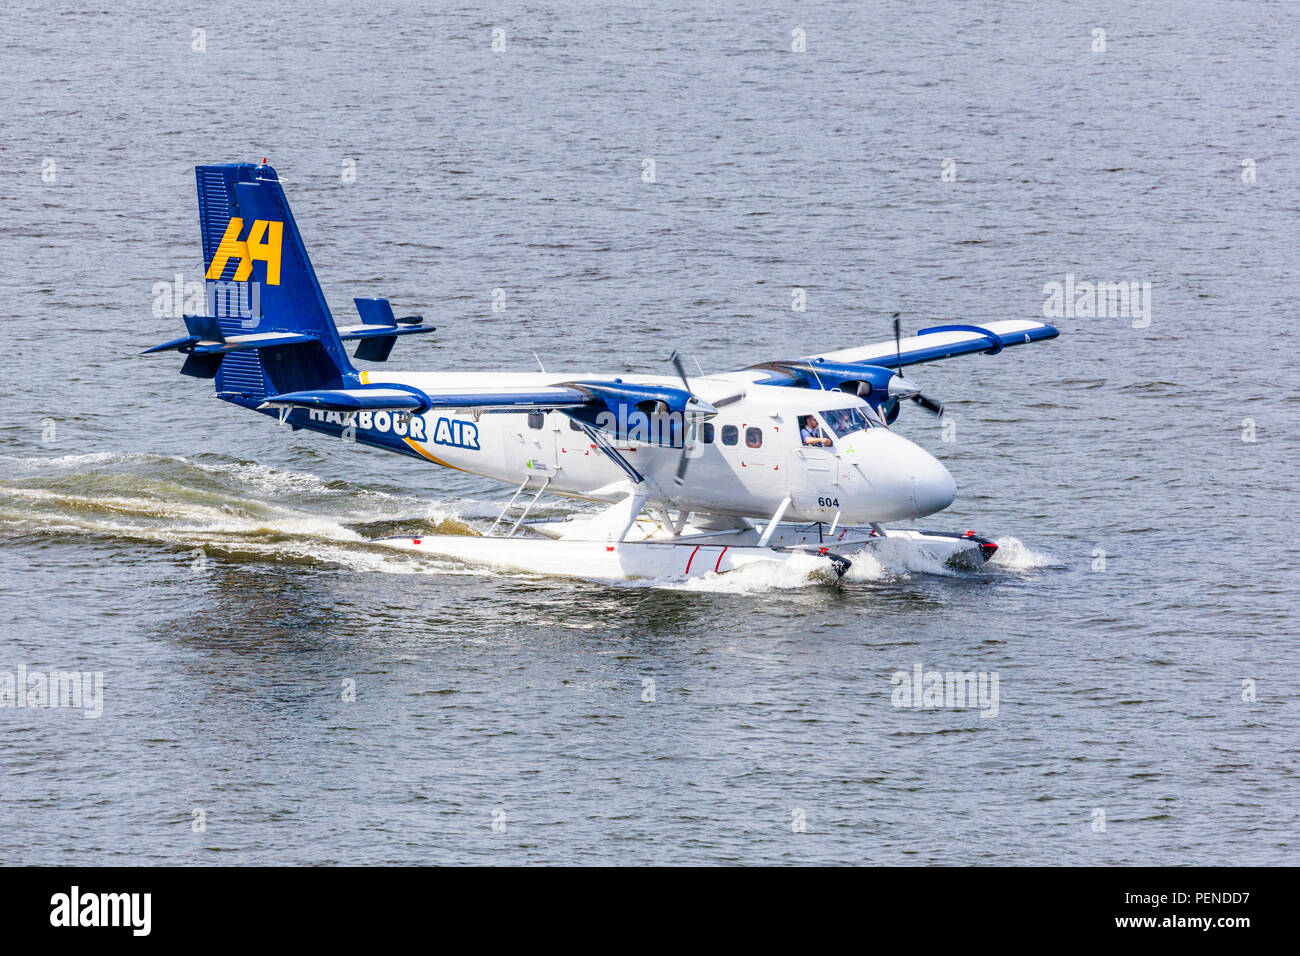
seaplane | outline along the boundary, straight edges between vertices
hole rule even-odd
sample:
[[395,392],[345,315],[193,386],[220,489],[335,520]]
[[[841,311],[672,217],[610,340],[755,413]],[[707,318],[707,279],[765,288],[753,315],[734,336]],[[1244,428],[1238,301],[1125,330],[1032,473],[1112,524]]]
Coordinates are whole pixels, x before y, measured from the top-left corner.
[[[359,370],[353,363],[385,364],[399,338],[435,332],[419,315],[397,317],[387,298],[354,298],[359,322],[335,324],[275,170],[264,162],[196,166],[206,302],[183,318],[187,334],[140,353],[180,352],[183,375],[214,380],[217,398],[272,417],[279,425],[308,430],[502,482],[514,491],[489,529],[475,534],[407,534],[380,539],[388,546],[497,569],[602,580],[647,579],[672,581],[728,573],[761,562],[794,564],[833,582],[850,567],[852,555],[887,545],[914,549],[928,559],[957,568],[977,568],[991,558],[998,544],[973,532],[884,528],[885,522],[909,522],[940,512],[954,500],[957,484],[941,462],[893,428],[905,401],[938,416],[943,406],[903,373],[904,367],[1055,338],[1059,330],[1035,320],[1005,320],[982,324],[941,324],[903,337],[895,315],[893,339],[811,355],[778,357],[725,372],[689,374],[678,352],[667,358],[663,374]],[[544,493],[593,503],[600,508],[559,519],[528,518]],[[350,359],[344,343],[357,343]]]

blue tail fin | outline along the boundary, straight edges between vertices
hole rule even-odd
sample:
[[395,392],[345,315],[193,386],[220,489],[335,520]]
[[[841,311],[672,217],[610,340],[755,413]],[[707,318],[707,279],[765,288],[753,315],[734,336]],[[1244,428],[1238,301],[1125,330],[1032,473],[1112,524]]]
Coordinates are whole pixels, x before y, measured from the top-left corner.
[[278,333],[312,337],[277,347],[234,350],[212,356],[192,354],[185,372],[209,378],[215,372],[217,392],[223,397],[254,402],[273,394],[310,388],[343,387],[345,377],[354,372],[328,308],[275,170],[268,165],[240,163],[196,166],[196,172],[203,256],[208,298],[208,324],[214,317],[222,337]]
[[360,383],[360,377],[344,350],[343,341],[359,341],[358,358],[370,361],[386,361],[397,338],[436,331],[419,316],[395,317],[387,299],[356,298],[362,323],[339,329],[333,321],[276,173],[269,165],[241,164],[199,165],[196,169],[207,306],[201,315],[183,315],[188,334],[145,350],[144,354],[177,351],[187,356],[181,373],[215,380],[218,397],[259,409],[268,397],[299,392],[344,389]]

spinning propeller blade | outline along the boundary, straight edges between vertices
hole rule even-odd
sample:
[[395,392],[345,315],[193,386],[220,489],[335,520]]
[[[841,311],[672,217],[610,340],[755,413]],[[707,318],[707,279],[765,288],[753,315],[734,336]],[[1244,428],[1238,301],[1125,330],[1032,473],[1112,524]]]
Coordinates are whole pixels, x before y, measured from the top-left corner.
[[937,417],[942,416],[944,407],[942,402],[933,399],[921,393],[918,393],[912,398],[918,405]]
[[896,372],[901,378],[902,374],[901,353],[901,334],[900,313],[896,312],[893,315],[893,328],[896,347]]
[[897,407],[900,398],[909,398],[919,406],[937,417],[942,415],[944,406],[942,402],[924,395],[916,384],[903,377],[901,358],[901,333],[900,312],[893,313],[893,328],[896,347],[896,377],[890,381],[888,388],[890,398],[886,402],[890,411],[885,415],[886,421]]
[[674,350],[670,359],[681,380],[688,397],[683,413],[685,427],[683,436],[682,449],[673,482],[679,487],[683,485],[700,420],[710,418],[717,414],[717,409],[709,403],[699,398],[693,393],[678,351]]
[[682,381],[684,389],[691,395],[691,388],[684,369],[684,366],[678,351],[674,350],[670,357],[670,360]]

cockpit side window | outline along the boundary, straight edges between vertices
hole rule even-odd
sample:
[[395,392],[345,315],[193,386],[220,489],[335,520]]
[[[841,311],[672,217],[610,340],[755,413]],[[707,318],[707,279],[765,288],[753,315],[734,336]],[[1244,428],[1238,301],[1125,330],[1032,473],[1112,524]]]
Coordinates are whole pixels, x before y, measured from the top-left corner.
[[828,447],[833,443],[815,415],[807,415],[801,417],[799,422],[800,428],[799,432],[801,441],[804,446],[817,447]]
[[842,438],[851,433],[874,427],[874,423],[871,419],[863,410],[856,408],[842,408],[823,411],[819,413],[820,418],[824,421],[829,431],[837,438]]

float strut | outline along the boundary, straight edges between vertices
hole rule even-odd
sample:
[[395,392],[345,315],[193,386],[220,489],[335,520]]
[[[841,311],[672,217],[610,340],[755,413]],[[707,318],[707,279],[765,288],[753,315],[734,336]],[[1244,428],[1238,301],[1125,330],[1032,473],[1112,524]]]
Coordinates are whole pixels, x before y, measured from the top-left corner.
[[791,497],[788,494],[781,502],[767,525],[758,542],[757,547],[767,547],[769,544],[779,523],[792,501]]

